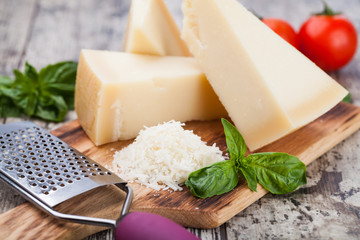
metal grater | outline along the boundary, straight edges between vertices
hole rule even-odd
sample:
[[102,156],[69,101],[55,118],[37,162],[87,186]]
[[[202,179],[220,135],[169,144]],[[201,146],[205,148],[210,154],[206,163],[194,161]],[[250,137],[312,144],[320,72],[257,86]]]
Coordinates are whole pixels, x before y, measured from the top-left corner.
[[10,124],[0,125],[0,178],[21,193],[24,197],[55,217],[80,223],[102,226],[109,226],[116,227],[116,220],[112,220],[65,214],[55,211],[53,207],[75,196],[100,186],[113,184],[126,192],[126,196],[121,213],[121,217],[128,213],[133,195],[132,190],[128,187],[126,182],[99,164],[84,155],[61,140],[35,124],[30,122],[20,122]]

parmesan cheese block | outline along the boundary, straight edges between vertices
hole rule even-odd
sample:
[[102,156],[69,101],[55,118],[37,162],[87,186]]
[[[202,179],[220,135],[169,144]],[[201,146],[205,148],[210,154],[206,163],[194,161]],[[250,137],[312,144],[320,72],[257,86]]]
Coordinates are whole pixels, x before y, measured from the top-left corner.
[[236,126],[243,136],[250,150],[254,150],[274,141],[317,118],[332,108],[347,95],[347,91],[313,63],[264,24],[256,17],[235,0],[183,0],[184,22],[183,37],[192,53],[198,61],[207,77]]
[[124,40],[124,51],[132,53],[168,56],[190,56],[189,50],[184,42],[180,37],[180,31],[165,4],[162,0],[132,0],[128,18],[128,22],[127,29]]
[[182,190],[182,186],[190,173],[201,168],[212,164],[219,161],[225,160],[219,148],[215,145],[209,146],[190,130],[185,130],[181,127],[186,124],[174,121],[170,121],[162,124],[141,130],[133,143],[120,151],[114,153],[114,159],[110,168],[114,172],[127,181],[140,183],[156,190],[165,189],[171,189],[175,191]]
[[93,50],[82,50],[79,61],[76,81],[75,98],[75,108],[80,124],[93,142],[97,145],[115,141],[134,138],[144,126],[152,126],[165,121],[174,120],[180,121],[217,119],[227,114],[199,67],[195,59],[187,57],[164,57],[132,54],[119,52],[112,52]]

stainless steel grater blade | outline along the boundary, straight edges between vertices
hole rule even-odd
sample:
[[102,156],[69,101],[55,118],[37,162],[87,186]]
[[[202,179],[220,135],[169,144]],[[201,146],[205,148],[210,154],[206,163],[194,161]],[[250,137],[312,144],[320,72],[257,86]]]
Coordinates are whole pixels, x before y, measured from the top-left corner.
[[17,190],[26,198],[47,212],[57,217],[82,223],[104,226],[116,226],[116,221],[110,220],[78,216],[59,213],[51,208],[62,202],[87,191],[105,185],[114,184],[127,193],[122,211],[121,216],[125,215],[129,210],[133,194],[126,182],[99,164],[84,155],[61,140],[35,124],[30,122],[20,122],[0,125],[0,178]]

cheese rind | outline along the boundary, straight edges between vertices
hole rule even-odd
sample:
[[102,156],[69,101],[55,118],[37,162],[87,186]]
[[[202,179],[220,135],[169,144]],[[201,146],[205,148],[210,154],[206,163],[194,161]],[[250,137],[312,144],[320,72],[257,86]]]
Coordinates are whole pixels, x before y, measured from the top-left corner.
[[124,140],[134,138],[144,126],[152,126],[170,120],[182,121],[197,120],[209,120],[218,118],[228,115],[219,101],[194,58],[185,57],[164,57],[92,50],[82,50],[79,61],[76,83],[75,100],[75,108],[80,124],[93,142],[98,145],[119,140]]
[[193,55],[198,61],[207,77],[236,126],[242,134],[250,150],[254,150],[274,141],[308,123],[320,116],[329,110],[345,97],[348,92],[308,59],[266,26],[256,17],[235,0],[183,0],[184,22],[183,37]]
[[146,54],[164,56],[190,56],[189,50],[184,42],[180,37],[180,32],[171,14],[163,1],[164,0],[132,0],[128,18],[127,28],[124,40],[124,51],[127,52],[141,54]]

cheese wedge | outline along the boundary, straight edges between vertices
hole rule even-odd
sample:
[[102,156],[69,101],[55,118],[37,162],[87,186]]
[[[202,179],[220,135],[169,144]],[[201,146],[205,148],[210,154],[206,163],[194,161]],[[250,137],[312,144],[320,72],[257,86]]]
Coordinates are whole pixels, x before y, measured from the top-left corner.
[[346,90],[308,59],[266,26],[256,17],[235,0],[184,0],[182,6],[184,14],[184,20],[183,37],[190,50],[200,64],[202,69],[228,112],[230,117],[243,136],[250,150],[254,150],[274,141],[317,118],[332,108],[347,95]]
[[91,140],[97,145],[115,141],[134,138],[144,126],[148,127],[172,120],[180,121],[199,120],[210,120],[228,115],[215,94],[194,58],[186,57],[164,57],[92,50],[82,50],[79,61],[76,80],[75,101],[75,108],[79,122]]
[[164,0],[132,0],[128,20],[127,29],[124,40],[124,52],[165,56],[190,56],[189,50],[184,42],[180,37],[181,34],[171,14],[163,1]]

